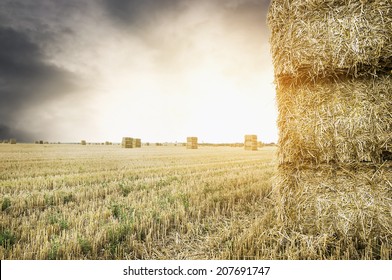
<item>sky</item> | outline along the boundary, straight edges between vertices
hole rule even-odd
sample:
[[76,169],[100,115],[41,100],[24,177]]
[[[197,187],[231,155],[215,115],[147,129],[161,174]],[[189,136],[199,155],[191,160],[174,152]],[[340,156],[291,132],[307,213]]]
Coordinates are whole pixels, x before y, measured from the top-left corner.
[[20,141],[44,140],[48,141],[77,142],[83,139],[93,142],[113,141],[120,142],[122,137],[141,138],[143,142],[184,142],[187,136],[197,136],[202,143],[242,142],[245,134],[257,134],[258,140],[268,143],[277,141],[275,89],[273,82],[273,69],[269,43],[269,31],[265,20],[270,0],[46,0],[0,0],[0,139],[16,138]]

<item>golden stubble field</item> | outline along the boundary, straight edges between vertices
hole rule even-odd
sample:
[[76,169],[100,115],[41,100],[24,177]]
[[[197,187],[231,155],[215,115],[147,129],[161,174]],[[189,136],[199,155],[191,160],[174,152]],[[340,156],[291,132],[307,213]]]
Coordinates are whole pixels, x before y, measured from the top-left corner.
[[255,151],[246,151],[242,148],[228,147],[200,147],[197,151],[178,146],[145,146],[140,149],[123,149],[116,145],[108,146],[54,144],[50,145],[19,144],[15,145],[2,144],[0,148],[0,192],[1,196],[0,227],[0,259],[232,259],[295,258],[301,256],[294,254],[290,256],[274,240],[274,235],[279,239],[279,233],[273,231],[275,221],[274,204],[271,194],[273,177],[275,173],[275,147],[265,147]]

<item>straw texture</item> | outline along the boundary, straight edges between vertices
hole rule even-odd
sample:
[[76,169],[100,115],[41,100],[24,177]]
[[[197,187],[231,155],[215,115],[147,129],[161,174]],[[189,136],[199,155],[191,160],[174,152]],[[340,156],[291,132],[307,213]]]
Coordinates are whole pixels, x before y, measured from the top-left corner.
[[328,240],[329,250],[323,248],[324,258],[359,258],[375,259],[392,257],[392,59],[392,0],[272,0],[268,20],[271,30],[271,48],[273,58],[279,115],[278,119],[279,135],[278,155],[279,163],[277,179],[274,188],[278,220],[277,231],[293,244],[302,244],[305,239],[312,248],[321,245],[308,240]]

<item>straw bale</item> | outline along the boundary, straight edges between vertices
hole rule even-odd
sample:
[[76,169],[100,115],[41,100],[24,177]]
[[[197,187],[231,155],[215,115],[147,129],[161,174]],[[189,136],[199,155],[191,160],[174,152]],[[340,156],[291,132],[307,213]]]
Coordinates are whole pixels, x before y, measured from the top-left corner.
[[133,138],[133,144],[132,144],[134,148],[141,148],[141,139],[137,138]]
[[312,78],[316,76],[326,76],[338,73],[357,75],[367,73],[374,73],[381,69],[392,69],[392,0],[369,0],[365,1],[335,0],[273,0],[270,6],[268,21],[271,31],[271,48],[276,76],[297,76]]
[[[277,179],[274,189],[278,219],[278,232],[290,239],[301,235],[305,238],[327,236],[330,240],[338,240],[334,244],[353,244],[359,258],[387,258],[392,256],[392,104],[392,0],[272,0],[268,17],[271,34],[271,48],[274,66],[278,108],[279,144],[278,153],[279,163]],[[370,256],[364,253],[363,247],[369,248]]]
[[[293,236],[297,233],[309,236],[318,236],[327,235],[335,239],[349,240],[364,244],[369,244],[376,240],[378,245],[373,248],[375,253],[383,244],[392,252],[392,162],[387,162],[382,164],[367,163],[363,164],[346,164],[338,166],[327,164],[316,167],[305,165],[295,169],[285,166],[280,167],[277,182],[274,187],[274,193],[277,205],[278,223],[288,236]],[[376,253],[373,258],[377,257]]]
[[198,149],[198,138],[196,137],[187,137],[187,143],[186,145],[187,149]]
[[245,135],[244,146],[245,150],[249,150],[256,151],[258,148],[257,135]]
[[137,138],[135,140],[135,148],[141,148],[141,139]]
[[279,145],[279,163],[307,162],[315,164],[326,162],[381,162],[383,153],[392,151],[392,80],[389,74],[376,78],[344,78],[332,80],[324,80],[317,83],[298,86],[277,86],[277,96],[279,113],[278,124],[280,130]]
[[122,140],[122,148],[132,148],[134,147],[133,142],[134,144],[133,138],[127,137],[123,137]]
[[81,145],[86,145],[86,140],[81,140]]
[[16,144],[16,139],[15,138],[11,138],[9,141],[10,144]]

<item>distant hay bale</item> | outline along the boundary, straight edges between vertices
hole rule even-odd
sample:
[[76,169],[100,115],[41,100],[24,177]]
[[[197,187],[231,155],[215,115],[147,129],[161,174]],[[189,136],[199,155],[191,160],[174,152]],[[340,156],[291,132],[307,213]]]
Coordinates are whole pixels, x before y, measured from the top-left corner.
[[86,140],[81,140],[81,145],[86,145]]
[[134,144],[133,146],[134,142],[133,138],[129,137],[123,137],[122,140],[122,145],[121,143],[122,148],[133,148],[134,146]]
[[274,186],[279,232],[289,239],[299,238],[316,240],[321,237],[333,240],[334,248],[330,248],[329,253],[341,251],[341,258],[389,258],[392,254],[392,157],[392,78],[392,2],[384,0],[342,1],[337,0],[272,0],[268,18],[271,31],[271,46],[273,58],[279,115],[278,120],[279,134],[278,153],[279,163],[277,180]]
[[16,144],[17,142],[15,138],[11,138],[9,141],[10,144]]
[[258,148],[257,135],[245,135],[244,140],[244,146],[245,150],[247,150],[256,151]]
[[187,149],[198,149],[198,138],[196,137],[187,137],[187,143],[186,145]]
[[137,138],[135,140],[135,148],[141,148],[141,139]]
[[133,147],[136,148],[141,148],[141,139],[137,138],[133,138]]
[[384,0],[349,1],[333,0],[272,0],[268,16],[268,20],[271,31],[271,48],[276,77],[285,75],[313,79],[318,76],[328,76],[338,74],[364,75],[387,68],[391,69],[392,45],[392,22],[391,1]]

